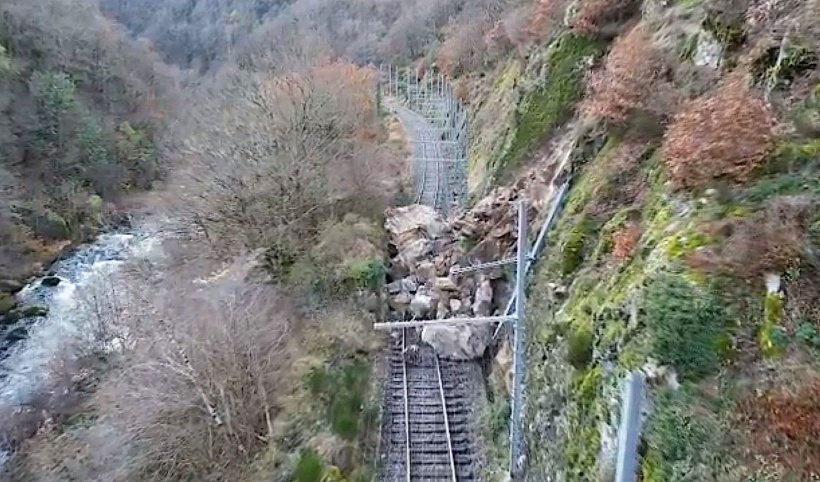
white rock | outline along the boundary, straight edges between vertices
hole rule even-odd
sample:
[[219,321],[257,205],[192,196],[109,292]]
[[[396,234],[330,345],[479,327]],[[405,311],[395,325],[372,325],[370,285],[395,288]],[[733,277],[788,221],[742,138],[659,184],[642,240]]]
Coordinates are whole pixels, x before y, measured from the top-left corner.
[[489,279],[485,279],[480,283],[476,292],[475,299],[472,308],[475,316],[485,317],[491,314],[493,294],[492,286]]
[[781,278],[779,274],[773,273],[766,273],[764,276],[765,283],[768,293],[776,293],[780,291],[781,283]]
[[413,278],[408,277],[401,280],[401,285],[402,291],[406,291],[411,293],[415,293],[418,289],[418,285],[417,281]]
[[451,312],[455,314],[460,312],[462,306],[462,302],[458,299],[451,299],[449,302]]
[[481,324],[477,325],[436,325],[424,327],[422,331],[422,340],[432,346],[438,354],[444,357],[457,360],[469,360],[482,357],[492,338],[492,334],[489,325]]
[[410,307],[413,314],[416,318],[421,319],[428,315],[432,308],[432,301],[431,297],[423,293],[419,293],[415,295],[410,303]]

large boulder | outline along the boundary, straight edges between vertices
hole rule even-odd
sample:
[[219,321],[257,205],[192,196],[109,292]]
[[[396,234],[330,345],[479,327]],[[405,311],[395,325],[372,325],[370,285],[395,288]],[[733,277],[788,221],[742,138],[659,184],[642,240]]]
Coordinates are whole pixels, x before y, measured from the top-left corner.
[[445,358],[456,360],[472,360],[482,357],[490,342],[492,337],[490,326],[486,324],[470,324],[468,325],[436,325],[424,327],[422,331],[422,341],[432,346],[439,355]]
[[399,247],[414,239],[422,238],[435,239],[440,237],[448,231],[448,227],[437,212],[432,207],[421,205],[412,205],[388,210],[385,224],[385,228],[392,241]]
[[480,283],[475,296],[475,300],[472,307],[474,315],[478,317],[489,317],[492,311],[493,299],[493,291],[491,281],[488,279],[483,279]]

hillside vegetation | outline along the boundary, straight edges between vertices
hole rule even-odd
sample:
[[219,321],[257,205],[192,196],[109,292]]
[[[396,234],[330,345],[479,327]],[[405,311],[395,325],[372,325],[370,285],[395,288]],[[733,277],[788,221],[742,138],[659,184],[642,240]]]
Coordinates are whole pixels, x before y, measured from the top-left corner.
[[[155,208],[172,219],[162,258],[133,260],[120,281],[90,295],[89,340],[66,340],[51,388],[0,418],[0,444],[13,452],[5,475],[20,481],[371,481],[378,470],[380,339],[370,328],[385,273],[384,210],[407,198],[407,147],[376,96],[376,64],[382,62],[447,73],[470,113],[470,189],[472,202],[535,171],[533,178],[571,180],[569,195],[530,284],[526,424],[528,480],[613,480],[621,382],[630,371],[642,371],[649,385],[639,463],[640,481],[811,481],[820,474],[820,411],[816,402],[820,385],[820,267],[818,263],[820,174],[820,7],[816,1],[780,0],[222,0],[5,0],[0,8],[0,278],[26,278],[68,242],[86,241],[147,190]],[[503,373],[491,373],[482,424],[483,480],[506,480],[509,401]],[[13,307],[12,295],[0,291],[0,309]]]

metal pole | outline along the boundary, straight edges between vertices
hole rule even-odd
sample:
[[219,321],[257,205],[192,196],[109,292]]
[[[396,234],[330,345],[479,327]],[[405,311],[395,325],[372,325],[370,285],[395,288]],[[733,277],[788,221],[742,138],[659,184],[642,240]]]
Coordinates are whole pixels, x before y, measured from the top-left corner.
[[618,440],[618,451],[615,482],[635,482],[637,467],[637,452],[641,427],[641,406],[643,399],[644,383],[643,378],[640,374],[633,372],[628,375],[624,385],[621,418]]
[[526,278],[527,238],[527,203],[522,198],[519,203],[517,254],[516,295],[516,307],[514,341],[514,356],[513,391],[511,403],[510,436],[510,475],[513,480],[518,480],[523,473],[524,457],[521,430],[522,406],[524,385],[525,318],[525,296],[524,291]]

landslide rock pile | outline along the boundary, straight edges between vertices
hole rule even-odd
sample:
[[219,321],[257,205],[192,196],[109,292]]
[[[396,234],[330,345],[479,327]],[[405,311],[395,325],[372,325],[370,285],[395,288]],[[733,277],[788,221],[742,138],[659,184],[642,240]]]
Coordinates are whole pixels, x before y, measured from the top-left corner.
[[[510,295],[507,273],[514,269],[514,265],[475,272],[454,273],[453,269],[515,256],[517,236],[517,211],[515,201],[522,195],[530,201],[530,218],[540,218],[545,211],[552,191],[548,181],[534,169],[510,187],[499,187],[468,211],[445,221],[432,207],[418,205],[388,209],[385,226],[392,255],[389,272],[391,281],[386,286],[386,297],[389,310],[387,318],[394,321],[482,317],[502,314]],[[421,338],[444,357],[463,360],[481,357],[491,340],[491,324],[456,324],[423,327]]]

